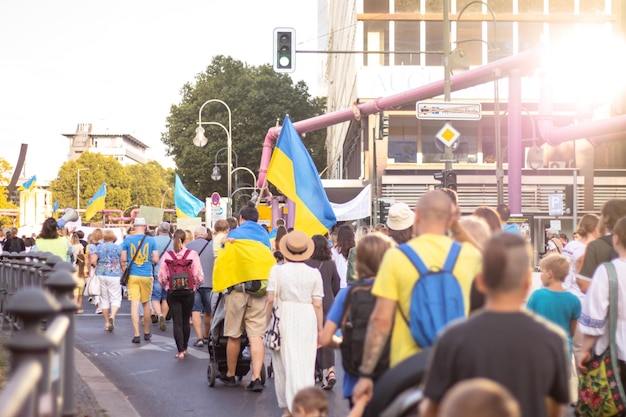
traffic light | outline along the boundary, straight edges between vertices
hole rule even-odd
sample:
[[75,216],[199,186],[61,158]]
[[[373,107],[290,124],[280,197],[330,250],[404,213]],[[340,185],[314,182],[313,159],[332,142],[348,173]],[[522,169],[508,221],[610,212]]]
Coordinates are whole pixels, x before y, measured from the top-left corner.
[[438,172],[433,175],[433,177],[435,180],[440,182],[440,184],[436,184],[435,187],[435,189],[440,189],[445,187],[444,178],[445,178],[444,175],[445,171],[441,171],[443,172]]
[[444,181],[445,187],[452,190],[457,191],[457,176],[456,172],[452,171],[445,171],[445,176]]
[[379,135],[379,139],[383,139],[385,137],[389,136],[389,116],[387,116],[382,112],[381,111],[380,116]]
[[391,203],[382,200],[378,200],[379,208],[378,215],[379,213],[379,223],[386,224],[386,222],[388,218],[389,210]]
[[275,72],[282,73],[290,73],[295,71],[295,30],[292,28],[274,28],[274,53],[273,66]]

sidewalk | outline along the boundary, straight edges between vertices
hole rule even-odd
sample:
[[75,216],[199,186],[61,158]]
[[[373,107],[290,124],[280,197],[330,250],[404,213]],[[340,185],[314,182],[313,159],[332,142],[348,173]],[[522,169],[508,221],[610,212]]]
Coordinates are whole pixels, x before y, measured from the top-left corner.
[[[77,417],[140,417],[137,412],[124,394],[115,387],[79,350],[75,348],[74,391],[74,400]],[[9,376],[10,366],[10,354],[4,345],[10,336],[10,330],[0,330],[0,390],[4,385]]]

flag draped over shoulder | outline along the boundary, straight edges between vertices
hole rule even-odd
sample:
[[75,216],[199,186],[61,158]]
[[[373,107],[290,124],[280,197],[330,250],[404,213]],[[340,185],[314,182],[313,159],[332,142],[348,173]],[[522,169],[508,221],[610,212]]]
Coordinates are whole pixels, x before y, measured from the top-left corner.
[[21,185],[18,188],[18,190],[24,190],[28,189],[29,191],[32,190],[36,183],[37,177],[36,179],[36,175],[33,175],[32,177],[27,180]]
[[187,191],[183,185],[177,173],[175,177],[174,200],[177,217],[188,218],[196,217],[199,212],[205,207],[205,203],[200,200]]
[[245,234],[239,237],[231,232],[228,236],[234,235],[235,241],[225,243],[224,247],[219,249],[215,262],[213,274],[213,291],[219,292],[239,283],[254,280],[268,280],[271,268],[277,263],[267,243],[269,241],[268,234],[262,227],[257,224],[251,225],[259,227],[243,227],[247,222],[243,226],[233,230],[245,229]]
[[106,186],[106,182],[103,182],[101,186],[98,190],[88,202],[86,210],[83,216],[84,220],[87,221],[91,219],[97,212],[105,208]]
[[320,179],[314,163],[288,116],[284,120],[278,140],[270,161],[266,178],[279,189],[285,196],[294,201],[296,209],[294,229],[304,232],[309,237],[315,234],[325,234],[336,222],[336,218]]

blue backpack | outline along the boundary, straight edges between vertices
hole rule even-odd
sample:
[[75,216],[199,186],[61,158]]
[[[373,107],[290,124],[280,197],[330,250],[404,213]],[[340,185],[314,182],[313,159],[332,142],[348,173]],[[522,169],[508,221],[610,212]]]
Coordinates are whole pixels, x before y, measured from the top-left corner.
[[419,274],[419,278],[413,287],[410,300],[408,316],[399,308],[401,315],[409,328],[416,343],[423,348],[431,347],[440,330],[451,321],[465,316],[464,299],[460,284],[452,272],[456,263],[461,247],[459,243],[453,242],[442,269],[434,269],[428,270],[419,256],[407,243],[397,246],[411,261]]

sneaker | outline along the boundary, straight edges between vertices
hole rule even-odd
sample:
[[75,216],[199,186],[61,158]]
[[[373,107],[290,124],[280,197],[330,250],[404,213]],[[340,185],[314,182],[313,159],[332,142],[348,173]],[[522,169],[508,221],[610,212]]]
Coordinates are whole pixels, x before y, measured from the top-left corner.
[[140,343],[140,336],[134,336],[132,340],[132,343],[138,343],[136,344]]
[[165,331],[166,329],[165,317],[162,315],[158,316],[159,328],[161,331]]
[[264,390],[264,386],[262,383],[260,379],[257,379],[253,380],[247,385],[246,390],[249,391],[260,392]]
[[109,326],[108,324],[109,329],[107,329],[111,332],[113,331],[115,326],[114,325],[114,320],[113,318],[109,318]]
[[224,384],[225,385],[229,387],[234,387],[239,386],[239,385],[236,380],[235,376],[221,376],[220,378],[221,380]]
[[150,333],[144,333],[144,340],[149,341],[150,341],[150,340],[152,336],[152,334]]
[[203,339],[199,339],[197,340],[193,343],[194,348],[195,347],[203,347],[204,345]]
[[152,324],[156,324],[158,322],[158,318],[156,314],[154,313],[152,313],[151,316],[151,320]]
[[95,312],[97,314],[102,314],[102,310],[101,308],[97,308]]

